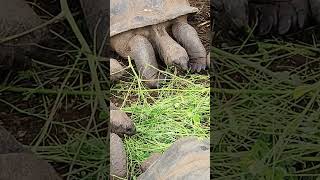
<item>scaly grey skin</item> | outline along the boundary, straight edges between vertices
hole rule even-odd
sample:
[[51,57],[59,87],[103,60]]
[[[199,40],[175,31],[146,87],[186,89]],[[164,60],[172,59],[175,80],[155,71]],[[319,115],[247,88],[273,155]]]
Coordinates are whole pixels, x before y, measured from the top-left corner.
[[[189,67],[194,71],[200,72],[206,68],[206,51],[195,29],[187,23],[186,15],[174,20],[137,29],[122,33],[111,38],[111,46],[117,53],[123,57],[129,56],[134,59],[138,70],[142,76],[142,78],[146,80],[147,85],[152,88],[159,88],[159,79],[162,79],[157,69],[158,65],[153,47],[155,47],[156,51],[164,62],[169,66],[176,66],[183,70],[187,70]],[[175,39],[172,38],[166,30],[172,25],[172,32]]]
[[[156,51],[164,62],[169,66],[175,65],[181,69],[186,70],[190,67],[197,72],[206,68],[206,52],[195,29],[187,23],[187,16],[183,16],[173,20],[133,30],[117,35],[111,39],[111,47],[116,50],[117,53],[124,57],[134,55],[132,51],[133,46],[145,47],[139,51],[145,51],[140,53],[148,54],[148,56],[136,59],[135,62],[142,65],[148,63],[157,68],[157,62],[154,55],[155,53],[153,47],[155,47]],[[172,26],[172,32],[175,39],[172,38],[167,31],[167,29]],[[139,41],[136,40],[138,35]],[[190,62],[189,59],[193,59]],[[136,41],[138,42],[131,42]]]
[[148,39],[143,36],[139,35],[136,35],[132,37],[130,41],[128,41],[128,46],[131,51],[127,54],[135,60],[136,66],[138,71],[142,77],[142,79],[146,80],[145,83],[148,87],[153,88],[159,88],[159,82],[160,76],[158,70],[158,65],[156,60],[155,53],[153,50],[152,44],[150,43]]
[[[151,36],[149,37],[158,51],[164,62],[169,66],[175,66],[186,71],[189,67],[193,71],[199,72],[206,69],[206,51],[200,39],[196,30],[192,26],[188,24],[187,16],[182,16],[170,21],[151,26]],[[167,31],[170,27],[170,25],[174,39],[170,37]]]
[[146,80],[146,84],[151,88],[159,88],[159,77],[157,69],[158,67],[155,54],[152,45],[148,39],[143,36],[134,34],[132,31],[129,31],[119,35],[115,36],[111,39],[111,44],[114,50],[115,49],[117,53],[123,57],[129,56],[134,59],[138,70],[143,79]]
[[160,56],[167,66],[175,66],[182,69],[183,70],[187,70],[189,58],[187,53],[185,49],[179,44],[170,36],[169,35],[166,29],[166,23],[163,23],[151,26],[150,31],[150,37],[149,37],[155,46]]

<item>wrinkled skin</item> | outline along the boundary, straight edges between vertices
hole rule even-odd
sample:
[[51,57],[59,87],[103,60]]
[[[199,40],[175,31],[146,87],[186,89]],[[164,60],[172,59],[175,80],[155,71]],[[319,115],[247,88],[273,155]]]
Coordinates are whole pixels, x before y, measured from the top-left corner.
[[[133,122],[132,121],[125,112],[121,111],[118,107],[114,106],[116,105],[110,101],[110,122],[111,132],[123,137],[125,134],[129,136],[133,135],[136,133],[136,129]],[[116,60],[111,58],[110,61],[110,79],[114,82],[115,82],[119,81],[124,73],[124,67]]]
[[220,29],[236,31],[247,26],[248,24],[252,27],[257,24],[255,31],[256,35],[278,34],[283,35],[291,32],[295,32],[301,30],[309,25],[312,19],[316,20],[316,22],[320,23],[320,0],[247,0],[241,0],[233,3],[229,0],[224,0],[220,1],[213,1],[212,8],[216,24],[219,24],[219,20],[226,15],[227,19],[232,19],[232,26],[219,26]]
[[[111,132],[123,137],[125,134],[129,136],[133,135],[136,133],[136,129],[133,122],[132,121],[125,112],[121,111],[114,103],[110,101],[110,124]],[[110,61],[110,76],[112,81],[115,82],[120,80],[123,74],[124,67],[116,60],[111,58]]]
[[[175,66],[183,70],[187,70],[189,67],[194,71],[200,72],[206,68],[206,51],[198,36],[196,31],[192,26],[187,23],[187,17],[184,16],[171,21],[158,24],[129,31],[115,36],[111,38],[111,45],[114,50],[123,57],[131,56],[134,59],[138,70],[144,80],[147,80],[146,83],[150,88],[159,88],[159,79],[162,79],[158,71],[158,64],[156,58],[157,53],[167,66]],[[170,36],[170,32],[166,31],[171,28],[172,37]]]

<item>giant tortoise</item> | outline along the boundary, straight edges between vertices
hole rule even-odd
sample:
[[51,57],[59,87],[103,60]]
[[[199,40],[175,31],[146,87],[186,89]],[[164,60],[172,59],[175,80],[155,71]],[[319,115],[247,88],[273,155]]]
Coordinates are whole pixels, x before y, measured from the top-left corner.
[[185,137],[180,139],[179,139],[174,143],[162,154],[155,154],[148,160],[148,167],[145,167],[145,172],[138,177],[138,180],[156,180],[160,179],[165,180],[210,180],[210,145],[208,139],[204,140],[200,140],[194,137]]
[[[143,172],[138,178],[138,180],[156,180],[160,179],[165,180],[177,180],[181,179],[186,180],[210,180],[210,148],[209,139],[201,140],[195,137],[183,137],[175,142],[162,154],[156,153],[151,156],[141,165],[141,169]],[[122,140],[115,134],[111,134],[110,142],[115,144],[110,146],[111,176],[117,179],[117,177],[124,178],[128,178],[127,174],[126,163],[126,154],[124,149]]]
[[111,47],[121,56],[125,58],[129,56],[135,61],[138,71],[149,87],[158,87],[159,83],[159,77],[158,64],[156,58],[156,51],[165,64],[169,66],[175,66],[184,70],[190,68],[198,72],[206,68],[206,51],[198,36],[196,31],[187,21],[187,14],[198,12],[198,9],[190,6],[188,0],[137,0],[133,1],[127,0],[113,0],[109,1],[99,0],[81,0],[82,7],[90,30],[92,34],[96,34],[97,42],[101,41],[106,34],[106,26],[102,23],[107,23],[107,19],[102,16],[109,11],[110,4],[110,25]]
[[320,0],[240,0],[236,1],[230,0],[225,0],[217,1],[211,0],[211,5],[213,16],[211,17],[215,19],[215,24],[218,29],[236,31],[242,28],[246,29],[249,25],[253,28],[257,23],[255,31],[256,35],[266,35],[272,33],[281,35],[300,30],[309,26],[311,22],[320,23]]

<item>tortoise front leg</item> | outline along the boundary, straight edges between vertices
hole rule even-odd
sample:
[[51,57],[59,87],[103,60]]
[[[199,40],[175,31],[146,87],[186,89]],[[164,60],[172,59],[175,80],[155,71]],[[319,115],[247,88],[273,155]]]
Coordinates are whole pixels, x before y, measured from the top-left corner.
[[147,38],[141,35],[136,35],[131,32],[127,32],[116,36],[111,38],[111,45],[114,50],[120,55],[125,58],[129,56],[134,59],[137,69],[143,80],[146,80],[145,83],[149,88],[159,88],[159,79],[161,77],[158,70],[158,65],[153,47]]
[[146,37],[140,35],[136,35],[129,41],[128,46],[130,50],[130,55],[134,60],[137,67],[138,71],[142,76],[143,79],[148,80],[144,82],[146,83],[148,87],[153,88],[159,88],[159,78],[158,65],[156,59],[154,50],[152,45]]
[[166,28],[165,24],[156,24],[158,25],[153,25],[151,28],[151,33],[150,38],[157,49],[158,52],[160,57],[164,61],[167,66],[175,66],[182,69],[183,70],[187,70],[188,68],[188,64],[189,58],[187,53],[185,49],[173,39],[170,37],[166,30]]

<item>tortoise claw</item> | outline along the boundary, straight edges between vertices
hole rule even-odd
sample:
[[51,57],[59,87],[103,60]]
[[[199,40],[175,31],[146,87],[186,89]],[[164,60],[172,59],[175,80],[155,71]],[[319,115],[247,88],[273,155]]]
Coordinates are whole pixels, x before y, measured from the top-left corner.
[[201,71],[206,69],[206,65],[202,64],[194,63],[190,63],[190,67],[192,72],[199,72],[197,73],[201,72]]

